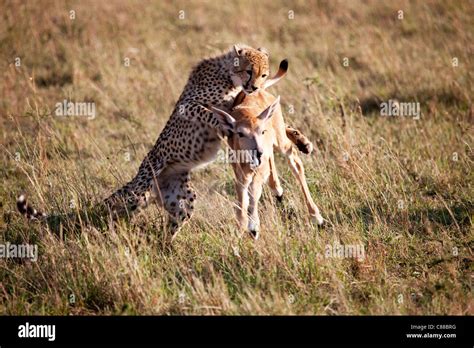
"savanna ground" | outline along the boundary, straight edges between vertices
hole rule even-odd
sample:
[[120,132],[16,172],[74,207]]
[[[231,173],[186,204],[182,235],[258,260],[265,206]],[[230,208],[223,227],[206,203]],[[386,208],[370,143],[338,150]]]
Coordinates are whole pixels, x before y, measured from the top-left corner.
[[[2,1],[0,8],[0,113],[1,135],[0,242],[38,244],[38,260],[0,259],[0,314],[473,314],[473,122],[473,82],[474,2],[464,1],[447,2],[369,1],[249,1],[227,2],[202,1],[150,2],[118,1]],[[276,161],[286,192],[285,209],[279,209],[267,187],[261,203],[262,234],[257,242],[237,232],[233,206],[235,200],[232,168],[226,163],[214,163],[193,175],[198,195],[196,213],[177,238],[171,252],[162,247],[165,213],[153,206],[132,220],[102,231],[84,225],[82,233],[57,237],[40,224],[28,222],[16,212],[15,201],[20,192],[27,192],[32,203],[49,212],[65,212],[102,199],[131,178],[166,122],[194,64],[240,41],[270,50],[273,72],[282,58],[290,59],[289,75],[271,90],[281,95],[285,120],[308,135],[317,147],[313,154],[303,158],[312,195],[329,223],[324,230],[310,224],[299,187],[281,156]],[[65,100],[95,102],[96,118],[54,116],[54,105]],[[387,117],[380,114],[381,101],[420,102],[422,117]],[[364,246],[364,259],[328,257],[326,248],[339,244]]]

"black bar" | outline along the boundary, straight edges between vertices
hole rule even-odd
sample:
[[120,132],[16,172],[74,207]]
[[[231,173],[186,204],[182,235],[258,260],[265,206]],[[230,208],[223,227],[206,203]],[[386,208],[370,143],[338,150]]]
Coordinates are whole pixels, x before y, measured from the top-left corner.
[[[92,317],[76,316],[61,317],[57,316],[1,316],[0,321],[0,344],[2,348],[18,344],[25,345],[44,346],[62,344],[131,344],[135,345],[155,343],[166,344],[216,344],[220,345],[235,344],[282,344],[290,346],[305,344],[353,345],[368,344],[376,345],[385,344],[397,345],[404,344],[420,346],[446,346],[453,347],[460,346],[471,347],[474,340],[473,331],[474,327],[473,317],[463,316],[365,316],[350,317],[306,316],[247,317],[243,316],[232,317],[164,316],[155,317],[149,316],[138,317],[126,316],[96,316]],[[36,325],[55,324],[55,339],[51,342],[46,338],[19,338],[19,327],[27,323]],[[435,338],[431,337],[417,338],[408,338],[406,334],[455,334],[456,337]]]

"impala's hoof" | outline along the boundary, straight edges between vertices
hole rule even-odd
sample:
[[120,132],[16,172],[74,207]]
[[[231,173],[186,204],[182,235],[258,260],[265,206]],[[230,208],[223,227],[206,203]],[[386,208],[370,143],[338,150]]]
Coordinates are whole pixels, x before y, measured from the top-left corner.
[[311,218],[314,223],[318,223],[316,224],[320,227],[325,227],[323,226],[327,223],[326,222],[321,215],[314,215],[316,216],[312,216]]
[[305,143],[303,142],[298,142],[296,145],[299,151],[305,154],[311,154],[313,150],[313,144],[310,142]]
[[290,140],[295,144],[299,151],[305,154],[311,154],[313,150],[313,145],[311,141],[302,133],[298,130],[294,128],[290,127],[287,127],[286,132],[287,135]]
[[277,195],[276,198],[278,204],[282,204],[283,202],[283,194],[279,195]]
[[248,223],[248,231],[252,237],[253,238],[256,240],[259,238],[259,225],[252,221]]
[[249,232],[252,238],[256,240],[260,239],[259,238],[259,231],[257,230],[249,230]]

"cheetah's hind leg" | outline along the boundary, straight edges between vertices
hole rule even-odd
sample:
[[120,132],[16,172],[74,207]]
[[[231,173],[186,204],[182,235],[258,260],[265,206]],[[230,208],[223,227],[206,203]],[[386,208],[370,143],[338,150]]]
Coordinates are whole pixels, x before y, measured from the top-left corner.
[[162,204],[169,215],[168,228],[169,238],[171,241],[175,239],[182,226],[191,218],[194,208],[194,203],[196,198],[196,194],[189,182],[189,173],[183,173],[178,175],[170,176],[164,179],[160,180],[160,192]]

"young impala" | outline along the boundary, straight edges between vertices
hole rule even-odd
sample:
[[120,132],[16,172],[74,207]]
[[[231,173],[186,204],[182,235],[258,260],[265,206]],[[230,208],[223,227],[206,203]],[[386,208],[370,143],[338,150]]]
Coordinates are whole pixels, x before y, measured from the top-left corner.
[[[240,93],[235,100],[231,114],[216,108],[212,108],[222,126],[228,131],[228,143],[231,149],[236,152],[244,151],[249,154],[250,161],[239,161],[232,164],[235,176],[235,183],[238,199],[237,217],[240,227],[248,230],[256,240],[259,236],[259,227],[258,204],[262,191],[262,186],[267,180],[271,189],[276,195],[278,200],[282,199],[283,190],[278,177],[275,165],[273,149],[275,148],[287,157],[292,172],[300,183],[310,215],[319,225],[323,224],[324,220],[312,198],[305,178],[304,167],[295,147],[290,139],[291,135],[287,133],[280,106],[280,96],[276,98],[264,90],[250,94]],[[246,156],[237,156],[241,158]]]

